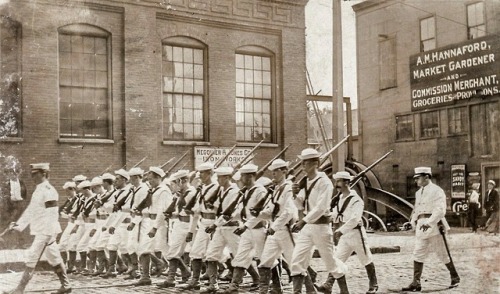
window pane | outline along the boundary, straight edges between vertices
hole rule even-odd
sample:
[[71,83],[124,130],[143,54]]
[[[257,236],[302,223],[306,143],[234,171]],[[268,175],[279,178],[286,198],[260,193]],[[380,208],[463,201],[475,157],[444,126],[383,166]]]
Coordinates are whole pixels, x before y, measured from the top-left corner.
[[245,83],[253,83],[253,71],[251,70],[245,70]]
[[192,96],[188,95],[184,95],[182,99],[183,101],[183,108],[185,109],[187,108],[192,109],[193,107],[193,101]]
[[105,55],[96,55],[95,58],[95,69],[99,71],[107,71],[107,56]]
[[262,101],[258,99],[255,99],[254,102],[254,111],[257,113],[261,113],[262,111]]
[[194,109],[198,109],[202,110],[203,108],[203,97],[201,96],[194,96],[193,99],[193,107]]
[[99,88],[107,88],[108,84],[108,74],[107,72],[97,71],[95,72],[96,78],[95,76],[96,83],[95,81],[95,86]]
[[403,140],[412,139],[414,138],[413,127],[413,116],[411,115],[406,115],[402,116],[397,116],[396,119],[396,126],[397,124],[396,132],[396,136],[397,140]]
[[181,78],[174,78],[174,92],[183,92],[183,79]]
[[270,72],[265,71],[263,72],[262,73],[263,77],[262,78],[262,83],[266,85],[271,85],[271,77]]
[[439,118],[438,111],[434,111],[434,112],[423,113],[419,116],[421,116],[421,137],[425,138],[438,137],[440,133],[439,130]]
[[60,98],[60,102],[71,102],[71,88],[69,87],[60,87],[60,91],[59,94]]
[[244,113],[242,112],[236,112],[236,125],[239,126],[243,126],[244,124],[244,118],[245,120]]
[[244,135],[244,127],[238,127],[237,125],[236,130],[236,139],[239,141],[243,141],[245,140]]
[[98,120],[106,119],[108,114],[107,104],[97,104],[96,107],[96,113],[95,118]]
[[95,38],[95,46],[96,54],[106,55],[107,53],[107,40],[104,38]]
[[202,79],[204,78],[203,75],[203,65],[196,65],[198,64],[194,65],[194,78],[198,79]]
[[61,35],[63,34],[59,35],[59,52],[71,52],[71,36],[67,35]]
[[83,51],[83,40],[82,36],[71,36],[71,51],[74,53],[82,53]]
[[248,55],[246,55],[244,56],[245,60],[245,68],[248,69],[253,69],[253,60],[252,56]]
[[95,51],[94,42],[94,38],[92,37],[83,37],[83,52],[86,53],[92,53],[92,55]]
[[95,87],[96,85],[96,72],[94,71],[84,71],[84,86],[87,87]]
[[236,54],[236,68],[244,68],[244,56],[240,54]]
[[268,71],[272,70],[271,69],[270,62],[271,61],[270,58],[266,57],[263,57],[262,60],[262,69]]
[[71,136],[72,133],[71,128],[71,120],[69,119],[61,119],[60,122],[60,132],[61,136]]
[[245,119],[244,124],[245,126],[249,126],[252,127],[253,125],[253,114],[251,113],[246,112],[244,115],[244,121]]
[[265,113],[270,113],[270,102],[267,100],[263,100],[262,103],[262,112]]
[[84,78],[83,71],[81,70],[72,70],[72,81],[71,85],[74,86],[83,86],[83,76]]
[[253,141],[254,139],[252,135],[252,129],[248,127],[244,129],[244,140],[247,141]]
[[203,80],[196,79],[195,81],[194,79],[194,93],[199,94],[203,94],[204,90],[204,84]]
[[177,62],[175,62],[174,65],[174,76],[177,77],[183,77],[184,75],[184,70],[183,63]]
[[183,116],[184,118],[183,122],[186,123],[192,124],[193,122],[193,110],[191,109],[185,109],[183,110],[184,114]]
[[94,101],[95,92],[94,89],[90,88],[84,88],[83,91],[83,102],[88,103],[93,103]]
[[262,57],[256,56],[254,56],[254,69],[258,70],[262,69]]
[[263,114],[262,118],[263,120],[263,126],[269,128],[270,128],[271,125],[270,114]]
[[60,85],[71,86],[72,82],[72,79],[71,70],[67,69],[61,69],[59,72],[59,83]]
[[263,96],[263,92],[262,85],[255,85],[254,88],[254,96],[257,98],[262,98]]
[[245,97],[252,97],[254,96],[253,89],[253,84],[245,84]]
[[108,136],[108,121],[106,120],[96,120],[95,122],[95,126],[94,130],[96,137],[105,138],[109,137]]
[[253,100],[251,99],[245,99],[245,112],[253,112]]
[[253,72],[254,78],[254,83],[257,84],[262,84],[263,82],[262,75],[262,71],[258,70],[256,70]]
[[272,96],[271,91],[271,87],[269,86],[263,86],[263,92],[262,97],[267,99],[271,99]]
[[184,77],[191,78],[193,78],[193,64],[188,63],[184,63]]
[[95,56],[92,54],[84,54],[83,57],[83,69],[88,70],[95,70]]
[[164,84],[163,91],[167,92],[171,92],[173,89],[173,78],[169,77],[165,77],[163,78]]
[[60,52],[59,57],[60,68],[63,69],[71,69],[72,65],[71,58],[71,53],[67,52]]
[[71,119],[71,104],[69,103],[60,103],[60,118],[63,119]]
[[71,91],[72,99],[72,103],[83,103],[83,89],[79,88],[72,88]]
[[193,122],[199,124],[203,124],[203,112],[204,111],[195,109],[194,111],[193,109]]
[[236,96],[239,97],[243,97],[245,96],[244,91],[245,93],[245,85],[242,83],[237,83],[236,86]]
[[236,100],[236,111],[244,111],[244,99],[238,98]]
[[192,63],[193,61],[193,49],[189,48],[183,48],[183,61],[188,63]]
[[193,52],[194,56],[194,63],[197,64],[203,64],[203,50],[199,49],[195,49]]
[[236,81],[237,83],[241,83],[245,82],[245,71],[242,69],[236,69]]
[[181,47],[173,47],[173,61],[175,61],[182,62],[183,56],[183,51]]
[[75,69],[83,69],[83,54],[79,53],[73,53],[75,52],[71,53],[71,58],[72,68]]
[[173,51],[172,46],[169,46],[167,45],[162,48],[164,48],[163,55],[164,53],[163,58],[164,58],[168,61],[173,61]]
[[193,93],[194,91],[193,79],[184,79],[184,92],[187,93]]

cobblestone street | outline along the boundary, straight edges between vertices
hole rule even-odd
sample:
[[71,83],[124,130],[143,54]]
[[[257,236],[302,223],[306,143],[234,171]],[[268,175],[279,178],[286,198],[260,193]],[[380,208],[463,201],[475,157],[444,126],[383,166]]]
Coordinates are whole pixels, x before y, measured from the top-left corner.
[[[499,293],[500,280],[498,260],[500,259],[500,250],[498,246],[498,236],[475,235],[468,233],[450,235],[450,244],[454,260],[462,281],[459,287],[451,290],[447,289],[450,279],[445,266],[431,259],[425,264],[422,279],[423,293],[433,293],[437,292],[452,293]],[[401,247],[401,253],[374,254],[374,260],[377,271],[380,289],[378,293],[397,293],[400,288],[410,283],[412,276],[411,235],[406,232],[397,235],[373,234],[369,239],[372,244],[382,245],[384,242],[388,244],[396,244]],[[156,288],[155,286],[135,287],[119,278],[109,280],[70,275],[73,286],[73,293],[179,293],[179,288],[165,290]],[[359,264],[354,255],[348,260],[349,272],[347,279],[351,294],[366,293],[368,282],[365,270]],[[57,288],[59,284],[55,275],[49,272],[37,272],[27,288],[27,292],[47,293]],[[10,273],[0,275],[0,290],[10,289],[15,286],[20,277],[21,273]],[[327,277],[320,259],[313,259],[313,266],[319,273],[318,277],[322,281]],[[287,278],[285,275],[284,280],[286,293],[291,293],[291,286],[286,283]],[[249,286],[250,280],[248,275],[243,282]],[[152,283],[157,283],[162,280],[156,277]],[[198,291],[181,291],[185,293],[195,293]],[[338,289],[334,287],[334,293],[338,293]],[[244,287],[240,293],[246,292]]]

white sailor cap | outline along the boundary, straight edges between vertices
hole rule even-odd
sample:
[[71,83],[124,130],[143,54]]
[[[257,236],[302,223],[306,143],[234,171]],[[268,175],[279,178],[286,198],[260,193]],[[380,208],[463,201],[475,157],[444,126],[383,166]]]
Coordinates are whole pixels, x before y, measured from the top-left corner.
[[49,171],[50,169],[50,164],[48,163],[33,163],[35,164],[30,164],[32,172],[43,171]]
[[73,182],[72,181],[68,181],[67,183],[66,181],[62,187],[65,190],[71,188],[73,189],[76,188],[76,184]]
[[110,173],[104,173],[101,177],[102,180],[110,180],[114,181],[116,178],[115,176]]
[[87,180],[82,181],[80,184],[79,183],[77,187],[78,189],[89,188],[91,187],[91,182]]
[[231,167],[219,167],[213,171],[219,176],[229,176],[233,175],[234,169]]
[[261,185],[263,186],[267,186],[273,183],[271,179],[267,177],[262,176],[261,178],[260,176],[260,178],[256,180],[256,183]]
[[496,186],[496,182],[494,180],[490,180],[489,179],[488,184],[493,184],[491,185]]
[[238,170],[232,177],[233,180],[235,181],[239,181],[241,178],[241,174]]
[[272,162],[272,164],[267,168],[271,171],[273,171],[280,168],[284,168],[282,167],[288,168],[289,164],[290,163],[281,159],[277,159]]
[[91,186],[95,186],[102,185],[103,183],[103,181],[101,177],[94,177],[91,181]]
[[142,170],[142,169],[138,167],[133,167],[135,168],[131,168],[128,173],[130,177],[131,176],[139,176],[137,175],[142,176],[144,174],[144,170]]
[[257,173],[258,169],[258,166],[254,165],[256,164],[246,164],[241,167],[239,171],[242,174]]
[[123,169],[119,169],[114,172],[115,174],[121,176],[127,180],[130,180],[130,176],[127,171]]
[[332,178],[335,180],[341,179],[348,180],[352,180],[352,177],[348,172],[344,171],[340,171],[332,175]]
[[298,157],[299,159],[304,160],[315,159],[320,157],[321,155],[318,151],[312,148],[307,148],[303,150],[302,151],[300,155],[298,155]]
[[163,176],[164,178],[166,174],[160,167],[152,166],[149,168],[149,172],[152,172],[158,175],[163,178]]
[[171,179],[172,181],[180,179],[185,177],[189,177],[190,174],[188,170],[180,170],[176,172],[171,176]]
[[414,170],[415,173],[414,178],[421,176],[426,175],[432,176],[431,168],[429,167],[416,167]]
[[75,182],[79,182],[83,181],[87,179],[87,177],[83,175],[78,175],[72,178],[74,179],[71,179]]
[[199,171],[203,171],[212,170],[214,169],[214,165],[213,164],[208,162],[205,162],[196,167],[196,170]]

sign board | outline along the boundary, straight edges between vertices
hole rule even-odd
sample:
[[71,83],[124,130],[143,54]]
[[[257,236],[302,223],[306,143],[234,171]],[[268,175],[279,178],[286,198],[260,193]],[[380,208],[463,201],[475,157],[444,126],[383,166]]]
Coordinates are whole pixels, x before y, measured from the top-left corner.
[[466,191],[466,181],[465,164],[457,164],[455,165],[451,165],[451,190],[452,198],[455,199],[465,199]]
[[499,81],[500,77],[500,35],[491,35],[421,53],[410,56],[409,64],[410,70],[411,106],[412,111],[424,110],[466,101],[471,98],[481,96],[492,96],[500,93]]
[[[210,147],[194,147],[195,167],[205,162],[215,148],[215,154],[207,161],[214,164],[226,155],[230,151],[231,147],[216,148]],[[220,166],[229,166],[234,167],[242,160],[251,152],[252,148],[235,148],[232,152],[224,161]]]

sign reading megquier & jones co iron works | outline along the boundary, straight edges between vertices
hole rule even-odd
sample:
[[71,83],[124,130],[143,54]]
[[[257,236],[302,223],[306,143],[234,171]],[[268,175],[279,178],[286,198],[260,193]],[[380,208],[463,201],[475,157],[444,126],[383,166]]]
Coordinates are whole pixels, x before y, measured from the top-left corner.
[[500,77],[500,36],[487,36],[417,54],[410,57],[410,80],[412,111],[423,110],[452,104],[467,100],[478,95],[480,90],[482,96],[491,96],[500,93],[499,81]]

